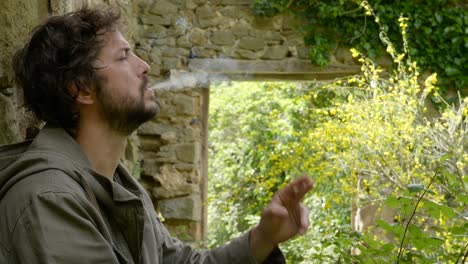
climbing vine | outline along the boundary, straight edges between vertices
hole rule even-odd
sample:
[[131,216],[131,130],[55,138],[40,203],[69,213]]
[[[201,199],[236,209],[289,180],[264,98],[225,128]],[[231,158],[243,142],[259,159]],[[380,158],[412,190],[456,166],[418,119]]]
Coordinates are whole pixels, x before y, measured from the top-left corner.
[[[455,0],[400,1],[386,0],[329,0],[325,1],[315,0],[255,0],[251,6],[258,16],[272,16],[282,13],[291,13],[306,22],[299,29],[303,32],[305,43],[310,47],[309,57],[313,63],[323,66],[327,65],[331,51],[339,44],[356,48],[371,58],[375,58],[380,55],[384,48],[379,38],[379,32],[386,31],[391,41],[395,43],[397,49],[401,52],[403,48],[401,41],[401,36],[397,20],[400,15],[409,18],[408,29],[409,54],[417,62],[422,71],[439,73],[439,84],[442,89],[451,88],[461,89],[466,88],[468,81],[468,73],[465,66],[468,62],[466,54],[468,46],[468,15],[466,11],[468,6],[465,1]],[[370,11],[376,12],[378,20]],[[365,9],[368,4],[372,9]]]

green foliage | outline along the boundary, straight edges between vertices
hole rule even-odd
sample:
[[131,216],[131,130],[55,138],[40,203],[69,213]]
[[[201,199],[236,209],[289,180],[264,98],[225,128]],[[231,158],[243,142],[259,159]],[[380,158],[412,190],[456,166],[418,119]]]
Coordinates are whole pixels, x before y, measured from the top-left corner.
[[[466,88],[468,81],[468,73],[466,69],[468,41],[467,35],[468,21],[467,4],[463,1],[438,0],[420,1],[395,1],[373,0],[366,1],[334,0],[321,1],[289,0],[255,0],[252,5],[253,9],[258,15],[271,16],[284,12],[292,14],[307,22],[300,29],[304,34],[304,40],[310,47],[309,58],[317,65],[325,66],[332,49],[338,44],[357,48],[371,58],[381,55],[383,48],[379,35],[381,31],[387,31],[391,41],[398,43],[401,37],[397,18],[401,15],[409,18],[411,24],[408,28],[409,53],[420,66],[423,71],[438,72],[440,77],[439,84],[443,87],[454,87],[458,89]],[[397,49],[402,50],[403,46],[398,46]],[[370,4],[371,8],[366,8]]]
[[[396,64],[395,72],[388,74],[356,50],[351,50],[362,65],[362,75],[324,83],[298,84],[249,84],[225,85],[214,90],[211,97],[210,142],[210,243],[215,246],[244,231],[258,220],[257,216],[276,190],[297,175],[308,173],[316,183],[315,193],[304,201],[311,210],[311,229],[306,235],[281,245],[290,263],[465,263],[468,255],[468,227],[466,223],[468,200],[468,98],[462,98],[455,104],[447,104],[437,93],[437,74],[431,74],[422,84],[420,80],[420,69],[407,52],[398,53],[384,31],[381,37]],[[375,225],[362,227],[350,225],[351,217],[355,222],[359,217],[359,209],[377,208]],[[447,106],[439,112],[435,109],[427,110],[430,96]],[[404,38],[407,19],[401,16],[398,20]],[[391,215],[391,219],[380,217],[383,210]],[[408,47],[405,38],[402,47]]]

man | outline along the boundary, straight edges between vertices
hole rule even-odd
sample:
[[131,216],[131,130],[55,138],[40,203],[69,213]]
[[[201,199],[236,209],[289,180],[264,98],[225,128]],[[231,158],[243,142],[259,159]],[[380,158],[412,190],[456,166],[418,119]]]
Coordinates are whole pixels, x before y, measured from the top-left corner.
[[151,200],[138,182],[133,179],[119,162],[123,154],[127,137],[144,122],[154,117],[159,112],[153,93],[148,88],[149,65],[136,56],[118,28],[119,15],[111,11],[85,9],[51,18],[34,30],[31,40],[14,57],[13,64],[17,82],[24,92],[25,105],[47,124],[33,140],[0,148],[0,263],[257,263],[283,263],[284,259],[276,246],[296,235],[305,233],[309,225],[307,210],[299,202],[312,187],[311,181],[306,177],[299,179],[277,193],[263,213],[259,224],[244,235],[217,249],[197,252],[171,236],[153,211]]

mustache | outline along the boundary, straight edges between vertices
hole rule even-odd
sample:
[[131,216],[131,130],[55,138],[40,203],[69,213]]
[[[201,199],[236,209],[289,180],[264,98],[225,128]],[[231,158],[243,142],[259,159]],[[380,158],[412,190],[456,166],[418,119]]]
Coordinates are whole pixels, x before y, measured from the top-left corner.
[[141,91],[144,92],[144,91],[148,85],[149,81],[149,78],[147,76],[143,76],[143,81],[140,87]]

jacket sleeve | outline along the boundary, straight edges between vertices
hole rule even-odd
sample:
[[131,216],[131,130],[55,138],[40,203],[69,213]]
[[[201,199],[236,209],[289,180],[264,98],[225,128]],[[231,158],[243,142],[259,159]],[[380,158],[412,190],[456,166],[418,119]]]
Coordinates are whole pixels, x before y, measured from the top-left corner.
[[18,221],[13,235],[14,245],[13,250],[18,263],[62,263],[66,264],[83,263],[119,263],[112,246],[105,239],[97,229],[93,219],[86,207],[87,205],[75,198],[71,193],[61,192],[47,192],[38,195],[32,198],[31,202],[24,210]]
[[[166,228],[158,221],[160,230],[161,230],[164,237],[163,240],[163,263],[189,263],[212,264],[218,263],[241,264],[257,263],[252,255],[251,256],[249,245],[249,232],[239,237],[234,239],[225,245],[211,250],[200,251],[196,251],[187,245],[175,238],[171,237]],[[280,250],[277,247],[263,263],[266,264],[281,264],[286,262]]]

